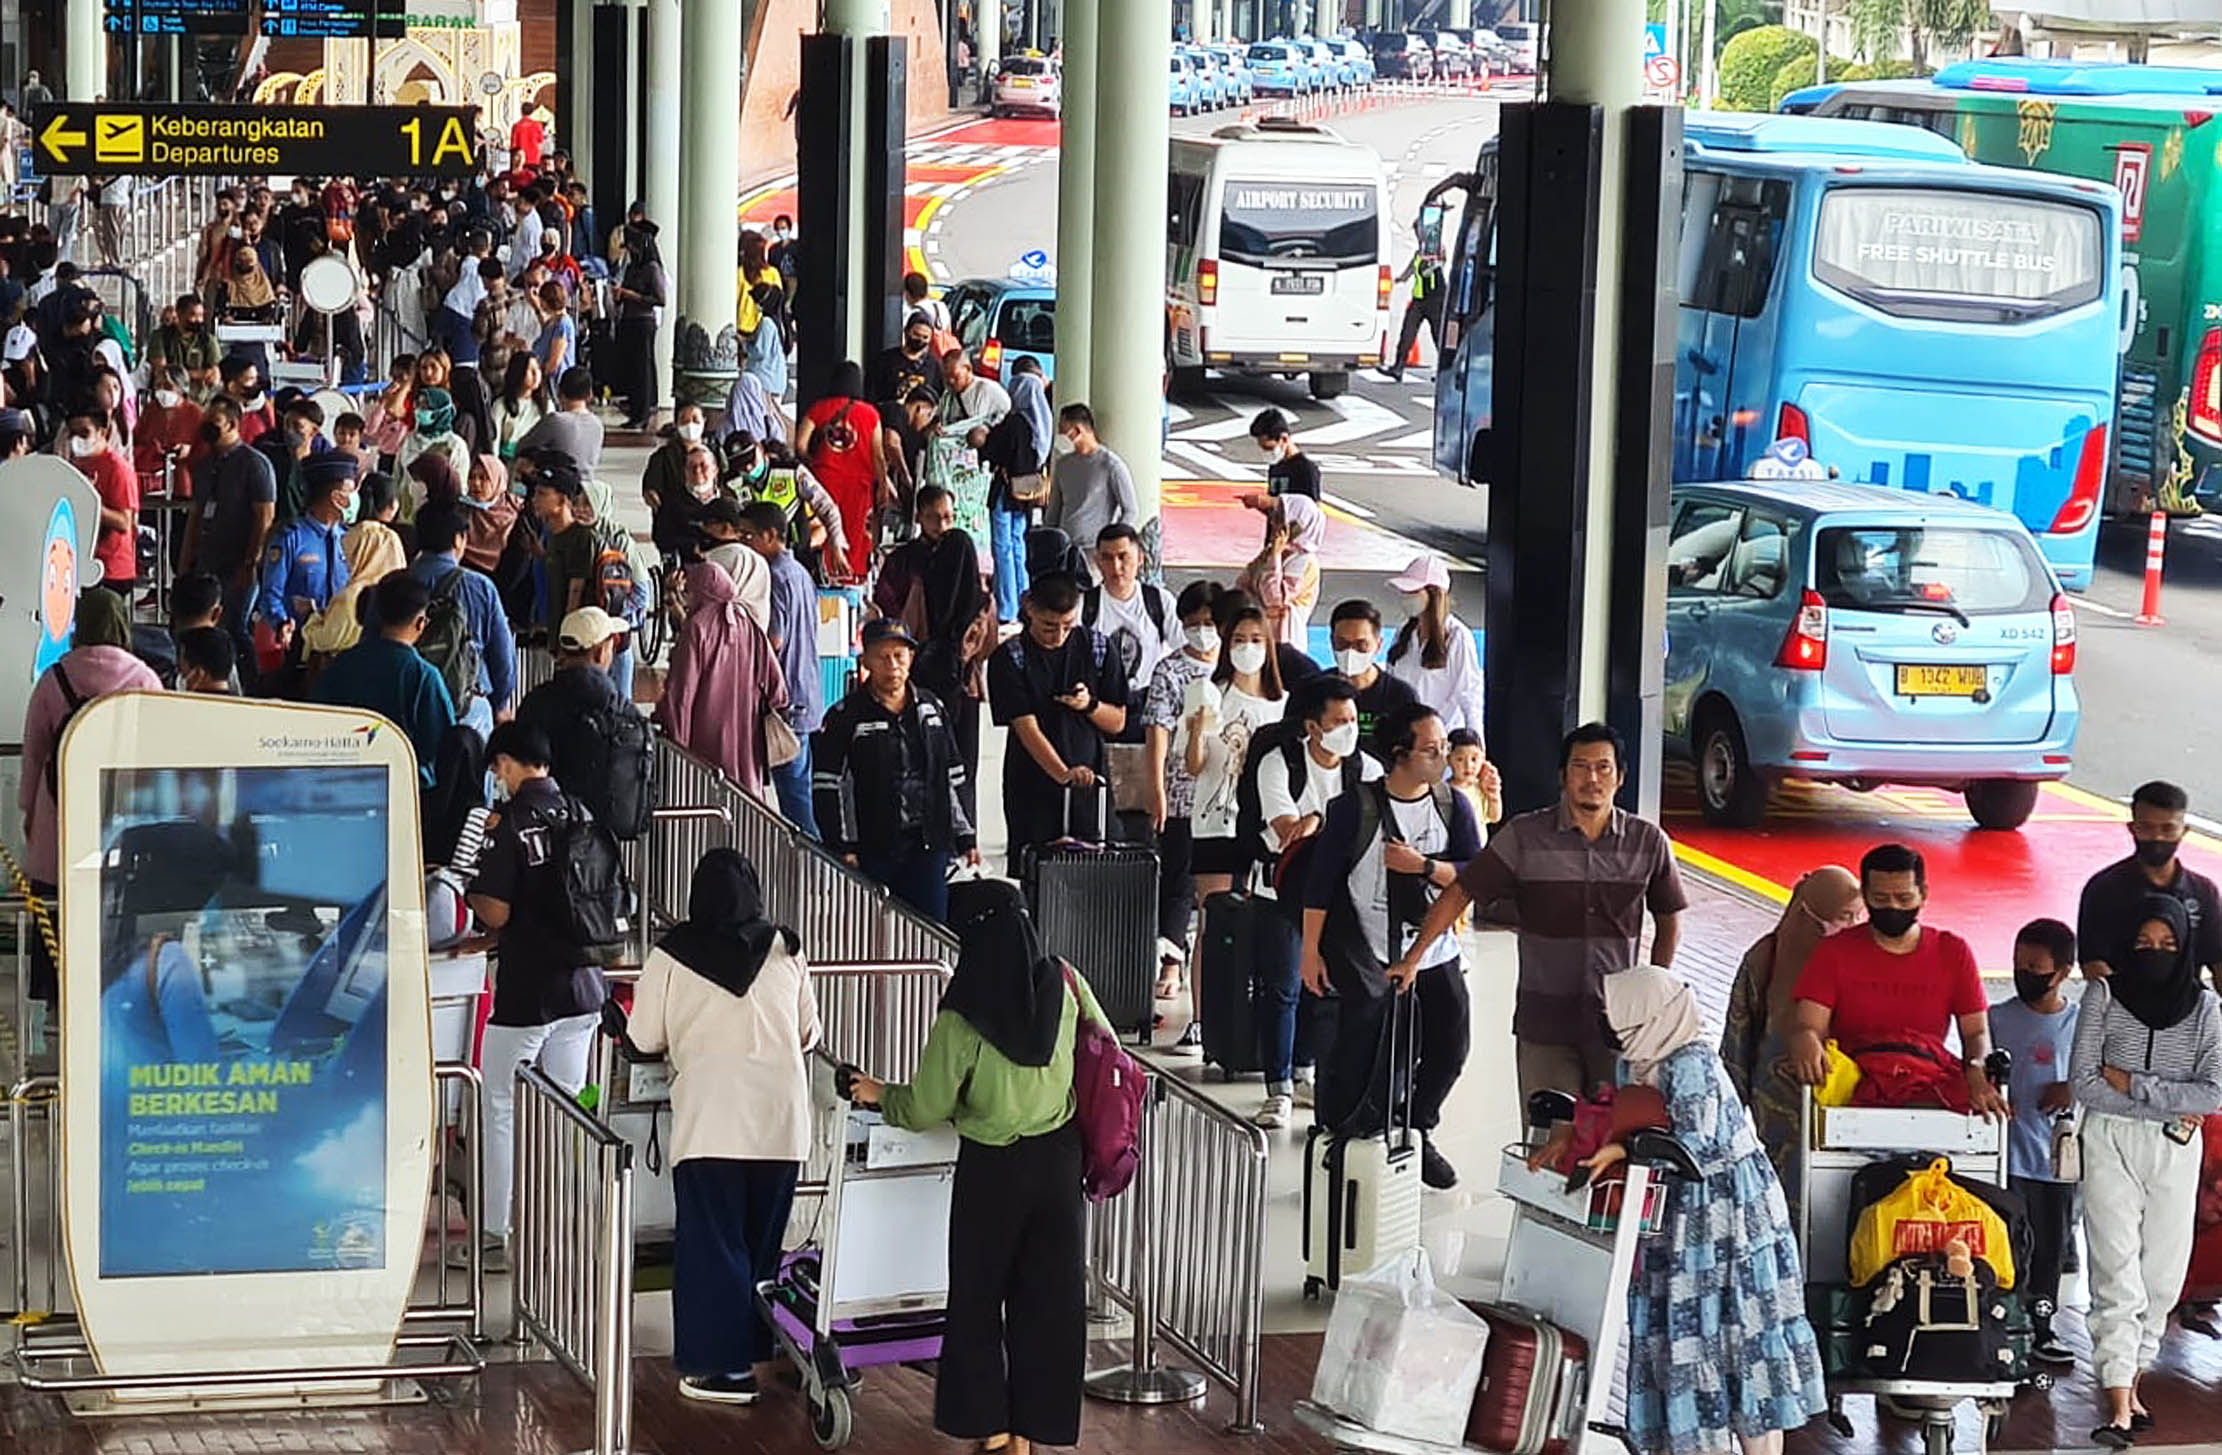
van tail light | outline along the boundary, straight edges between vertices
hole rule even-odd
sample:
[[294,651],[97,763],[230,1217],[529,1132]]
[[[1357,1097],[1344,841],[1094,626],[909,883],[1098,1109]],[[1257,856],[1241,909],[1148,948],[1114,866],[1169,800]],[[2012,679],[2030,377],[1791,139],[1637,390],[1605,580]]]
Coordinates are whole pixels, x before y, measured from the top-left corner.
[[2076,658],[2076,623],[2074,611],[2068,597],[2063,593],[2055,593],[2051,602],[2052,637],[2051,668],[2053,675],[2060,676],[2072,674]]
[[1219,268],[1216,260],[1206,259],[1199,261],[1197,269],[1197,283],[1199,304],[1207,307],[1215,305],[1219,283]]
[[980,364],[981,372],[992,378],[999,377],[1005,349],[999,339],[990,338],[983,347]]
[[1776,665],[1784,669],[1817,671],[1825,668],[1827,659],[1827,607],[1821,596],[1813,589],[1803,591],[1798,611],[1778,653]]
[[1378,268],[1377,283],[1377,309],[1386,310],[1390,307],[1393,285],[1391,269],[1385,264]]
[[2071,534],[2083,530],[2098,514],[2107,465],[2108,426],[2102,424],[2088,430],[2084,438],[2070,494],[2048,528],[2048,533]]
[[2210,328],[2204,336],[2195,359],[2187,420],[2189,431],[2211,440],[2222,441],[2222,329]]
[[1810,423],[1806,412],[1796,404],[1785,403],[1780,406],[1775,439],[1796,438],[1810,447],[1811,439]]

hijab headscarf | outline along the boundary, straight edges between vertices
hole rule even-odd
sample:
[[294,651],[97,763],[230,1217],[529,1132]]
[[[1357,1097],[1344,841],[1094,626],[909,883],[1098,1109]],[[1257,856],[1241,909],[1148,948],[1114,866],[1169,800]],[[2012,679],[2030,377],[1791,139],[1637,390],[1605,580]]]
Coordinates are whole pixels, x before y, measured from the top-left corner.
[[2165,1030],[2181,1022],[2197,1008],[2202,989],[2196,951],[2190,931],[2188,911],[2173,894],[2151,893],[2145,897],[2137,916],[2138,927],[2156,920],[2169,926],[2178,947],[2169,959],[2168,952],[2133,950],[2128,956],[2128,966],[2115,966],[2106,983],[2114,999],[2153,1031]]
[[80,592],[76,606],[72,642],[74,648],[105,645],[128,649],[131,641],[131,627],[127,603],[116,593],[100,587],[92,587]]
[[1606,1019],[1621,1043],[1622,1052],[1636,1081],[1648,1083],[1660,1062],[1704,1036],[1697,1002],[1688,985],[1668,970],[1646,964],[1603,976]]
[[446,388],[429,386],[417,391],[414,400],[416,433],[429,438],[445,435],[452,430],[456,413],[453,396]]
[[472,496],[466,487],[459,498],[464,507],[466,535],[461,554],[464,563],[485,572],[493,572],[501,561],[519,513],[519,504],[509,489],[507,466],[495,454],[481,454],[477,458],[493,486],[494,492],[490,498],[482,500]]
[[1031,373],[1022,373],[1013,377],[1010,390],[1011,413],[1025,417],[1033,433],[1033,446],[1037,454],[1037,462],[1049,455],[1055,431],[1054,421],[1042,377]]
[[251,310],[267,307],[275,301],[275,292],[255,249],[243,243],[233,252],[228,280],[227,302],[230,310]]
[[1863,896],[1857,875],[1840,866],[1830,865],[1815,869],[1799,879],[1772,936],[1772,956],[1767,984],[1768,1028],[1778,1033],[1788,1031],[1795,987],[1813,951],[1831,931],[1830,926]]
[[693,869],[687,917],[659,942],[659,948],[697,974],[739,998],[746,995],[776,943],[782,942],[789,955],[798,951],[801,943],[795,930],[766,920],[759,873],[753,862],[731,847],[718,847],[706,854]]
[[348,584],[303,626],[303,643],[308,650],[328,654],[342,652],[358,644],[362,639],[361,602],[384,577],[406,566],[406,554],[397,532],[381,522],[364,519],[349,529],[342,539],[342,553],[348,567]]
[[733,583],[734,595],[739,605],[759,627],[768,630],[771,588],[769,569],[763,557],[752,547],[736,542],[728,542],[715,547],[705,553],[704,560],[720,568]]
[[1020,1067],[1048,1066],[1057,1048],[1065,997],[1062,966],[1043,953],[1017,886],[1005,880],[984,880],[964,891],[964,908],[953,925],[962,945],[955,970],[939,1009],[958,1014],[1002,1056]]
[[1324,543],[1327,521],[1322,507],[1307,495],[1289,494],[1279,497],[1277,502],[1287,528],[1289,544],[1292,552],[1315,556]]
[[426,450],[411,461],[406,472],[410,479],[423,488],[415,494],[414,503],[418,505],[435,502],[454,502],[464,494],[463,485],[446,453],[436,450]]
[[954,640],[979,616],[984,602],[977,551],[967,532],[952,527],[930,546],[923,570],[923,601],[926,617],[924,628],[929,637],[936,640]]

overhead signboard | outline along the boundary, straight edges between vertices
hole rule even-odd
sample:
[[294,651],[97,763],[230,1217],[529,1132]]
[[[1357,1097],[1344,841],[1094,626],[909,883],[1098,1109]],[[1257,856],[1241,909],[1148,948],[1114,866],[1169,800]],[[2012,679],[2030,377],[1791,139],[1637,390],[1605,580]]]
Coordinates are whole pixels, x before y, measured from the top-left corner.
[[280,39],[402,38],[406,29],[405,0],[263,0],[261,30],[263,35]]
[[38,170],[43,174],[149,175],[230,175],[261,173],[372,178],[470,174],[478,169],[475,107],[299,107],[240,105],[148,105],[72,102],[37,107],[31,121]]
[[182,35],[245,35],[248,23],[248,0],[106,0],[103,25],[109,33],[159,36]]

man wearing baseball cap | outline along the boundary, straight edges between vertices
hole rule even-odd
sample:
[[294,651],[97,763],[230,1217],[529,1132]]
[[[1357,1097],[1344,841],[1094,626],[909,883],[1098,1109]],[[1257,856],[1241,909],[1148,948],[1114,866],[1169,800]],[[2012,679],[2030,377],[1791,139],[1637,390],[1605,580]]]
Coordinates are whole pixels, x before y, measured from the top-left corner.
[[[562,620],[555,635],[555,670],[548,680],[530,690],[517,705],[514,719],[538,728],[562,757],[559,743],[568,736],[564,727],[595,712],[629,709],[610,675],[610,667],[627,634],[627,624],[596,605],[571,610]],[[566,778],[563,762],[550,764],[559,779],[579,783],[576,773]]]
[[947,919],[947,871],[955,855],[977,863],[975,832],[963,805],[967,769],[942,701],[910,679],[917,644],[899,621],[879,618],[862,628],[861,683],[828,712],[814,740],[813,788],[818,829],[825,847],[930,918]]

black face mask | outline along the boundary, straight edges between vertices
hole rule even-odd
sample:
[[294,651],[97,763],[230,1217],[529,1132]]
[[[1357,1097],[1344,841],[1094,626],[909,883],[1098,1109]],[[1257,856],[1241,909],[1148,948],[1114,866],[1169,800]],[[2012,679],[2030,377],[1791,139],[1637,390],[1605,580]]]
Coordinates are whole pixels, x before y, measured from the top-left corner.
[[1868,908],[1868,920],[1877,935],[1887,939],[1895,939],[1903,936],[1913,929],[1919,919],[1920,910],[1916,908],[1877,907],[1870,904]]
[[2149,868],[2160,868],[2166,866],[2176,857],[2179,845],[2176,841],[2155,839],[2137,839],[2135,843],[2135,856],[2142,865]]
[[2051,974],[2035,974],[2016,970],[2013,975],[2017,997],[2025,1004],[2034,1005],[2045,999],[2052,991],[2054,982]]
[[2132,967],[2139,979],[2149,983],[2159,982],[2168,978],[2174,970],[2180,957],[2178,951],[2159,948],[2137,948],[2132,951],[2131,958]]

